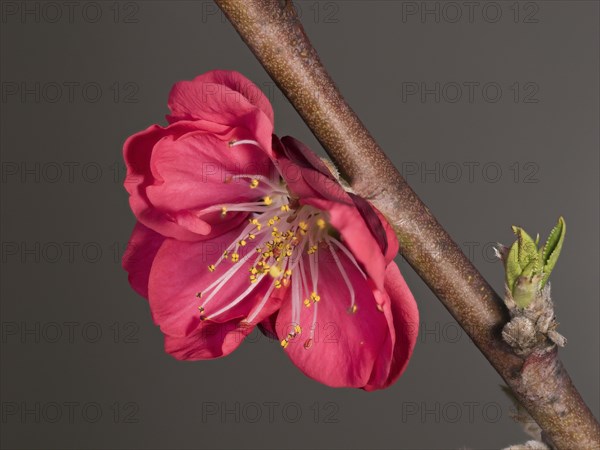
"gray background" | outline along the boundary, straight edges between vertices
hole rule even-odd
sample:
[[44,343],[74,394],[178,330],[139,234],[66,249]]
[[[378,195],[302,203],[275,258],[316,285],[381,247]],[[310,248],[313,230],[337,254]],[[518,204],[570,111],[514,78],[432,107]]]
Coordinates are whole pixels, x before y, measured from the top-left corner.
[[[162,123],[171,84],[217,68],[239,70],[264,89],[274,105],[278,135],[292,134],[320,151],[318,144],[233,30],[208,1],[82,2],[58,12],[40,2],[1,2],[2,151],[2,318],[1,443],[3,448],[398,448],[407,449],[498,448],[527,439],[510,417],[511,405],[499,390],[500,378],[406,263],[397,259],[418,301],[422,319],[419,342],[409,368],[399,382],[387,390],[373,393],[324,387],[300,374],[276,344],[258,336],[221,361],[179,363],[163,352],[161,332],[152,324],[147,303],[131,290],[119,261],[134,223],[123,187],[122,143],[127,136],[157,122]],[[514,2],[475,2],[473,17],[461,1],[462,17],[454,23],[457,9],[440,2],[351,1],[301,1],[304,26],[342,92],[423,200],[496,288],[502,290],[502,267],[491,260],[490,242],[512,242],[511,223],[545,236],[561,213],[568,224],[567,243],[552,279],[561,331],[570,341],[561,354],[575,382],[595,414],[599,415],[598,152],[598,2],[520,2],[516,15]],[[406,94],[413,86],[432,88],[440,82],[440,98]],[[440,7],[439,20],[422,12]],[[478,83],[471,98],[465,83]],[[41,12],[22,15],[24,6]],[[464,88],[457,99],[456,83]],[[503,96],[494,100],[498,86]]]

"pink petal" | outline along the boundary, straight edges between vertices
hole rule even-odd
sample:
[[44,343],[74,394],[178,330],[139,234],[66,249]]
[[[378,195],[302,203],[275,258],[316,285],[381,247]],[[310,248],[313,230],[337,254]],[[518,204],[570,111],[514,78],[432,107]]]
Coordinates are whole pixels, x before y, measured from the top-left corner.
[[278,138],[274,137],[274,151],[276,147],[277,150],[293,163],[303,168],[308,168],[314,170],[330,179],[335,179],[327,165],[316,154],[300,141],[290,136],[284,136],[279,142],[275,142]]
[[[394,233],[384,217],[367,201],[355,195],[347,193],[334,177],[330,174],[329,169],[304,145],[292,138],[286,137],[280,141],[274,137],[273,146],[276,152],[278,167],[291,192],[300,198],[300,203],[314,206],[329,214],[331,223],[340,233],[343,241],[376,284],[379,290],[383,290],[384,271],[386,264],[393,260],[398,250],[398,243]],[[374,251],[373,248],[380,248],[380,252]]]
[[328,199],[340,203],[349,204],[353,204],[352,200],[339,183],[333,176],[325,174],[318,170],[308,167],[308,163],[301,165],[281,155],[285,151],[275,137],[272,143],[277,150],[278,156],[277,158],[278,168],[290,191],[300,198],[313,197]]
[[197,77],[191,81],[184,81],[176,83],[171,90],[168,103],[172,114],[168,119],[171,123],[180,120],[201,119],[233,127],[243,127],[254,132],[255,138],[267,152],[271,153],[271,136],[273,132],[274,117],[272,108],[269,101],[259,88],[244,76],[235,71],[211,71]]
[[395,263],[391,263],[386,269],[385,290],[390,299],[391,314],[393,318],[393,328],[395,331],[395,341],[393,357],[388,377],[383,384],[374,383],[369,385],[364,389],[370,390],[379,389],[384,388],[394,383],[405,370],[412,354],[417,340],[419,327],[419,314],[415,300],[403,277],[402,276],[398,267]]
[[[239,317],[222,322],[204,321],[191,335],[182,337],[165,336],[165,350],[177,359],[182,360],[200,360],[218,358],[227,355],[237,348],[248,334],[252,332],[256,323],[261,320],[265,322],[267,316],[271,317],[280,306],[286,291],[283,288],[275,291],[260,313],[252,323],[240,323]],[[252,310],[260,305],[255,304]]]
[[128,279],[133,289],[142,296],[148,298],[148,284],[150,271],[155,257],[159,249],[165,238],[161,235],[146,227],[140,223],[136,223],[123,257],[122,263],[123,267],[129,274]]
[[179,231],[179,227],[172,221],[168,220],[162,212],[154,209],[146,195],[146,187],[155,181],[150,168],[150,160],[153,148],[156,142],[166,135],[181,135],[194,129],[189,123],[183,123],[172,126],[167,129],[154,125],[143,131],[129,137],[124,144],[124,157],[127,168],[127,174],[124,184],[125,188],[130,195],[130,206],[137,219],[146,226],[166,236],[175,236]]
[[[201,321],[199,307],[211,292],[204,293],[202,298],[197,298],[196,294],[206,288],[221,275],[234,266],[228,259],[222,262],[213,273],[208,270],[208,265],[215,263],[232,242],[237,239],[241,230],[236,229],[210,240],[194,242],[187,242],[168,239],[164,242],[157,254],[150,273],[149,298],[154,319],[164,333],[176,337],[188,336],[209,321]],[[253,255],[246,263],[239,265],[239,269],[206,306],[204,316],[209,316],[228,305],[250,286],[248,270],[258,255],[254,250],[255,246],[254,241],[249,241],[247,246],[241,248],[239,252],[241,258],[249,252]],[[224,323],[233,320],[241,321],[264,296],[268,287],[265,280],[257,284],[254,290],[235,306],[210,321]],[[257,322],[273,312],[269,308],[265,308],[261,315],[257,316]]]
[[227,355],[237,348],[248,334],[252,331],[253,327],[240,327],[237,321],[233,320],[225,323],[210,323],[203,326],[188,336],[181,337],[165,336],[165,351],[174,357],[179,360],[204,360],[222,357]]
[[[346,285],[337,267],[325,250],[321,249],[319,253],[319,280],[318,291],[322,300],[309,308],[302,306],[300,322],[302,334],[290,342],[285,351],[296,365],[308,376],[320,382],[333,387],[364,387],[369,381],[382,349],[391,347],[391,337],[385,315],[377,309],[375,299],[369,282],[363,278],[359,271],[344,254],[338,252],[339,257],[356,293],[357,312],[353,314],[349,313],[350,299]],[[277,335],[283,340],[289,330],[291,315],[291,302],[288,298],[282,305],[278,318]],[[304,348],[305,341],[309,338],[314,309],[318,304],[318,312],[316,330],[312,344],[309,349]]]
[[166,128],[154,126],[129,138],[125,143],[124,154],[128,170],[125,185],[126,189],[130,194],[130,207],[140,222],[164,236],[190,241],[211,238],[212,225],[218,225],[217,234],[237,226],[247,214],[228,214],[225,221],[219,213],[204,214],[201,209],[213,205],[212,201],[226,201],[235,202],[258,198],[265,193],[261,189],[249,190],[249,179],[233,183],[224,183],[226,175],[237,174],[244,170],[251,170],[263,175],[270,174],[274,169],[268,157],[259,149],[251,145],[240,145],[230,148],[226,143],[233,138],[248,139],[248,133],[241,129],[233,129],[203,121],[190,122],[179,122]]
[[164,138],[155,145],[151,158],[152,171],[156,180],[161,180],[147,188],[147,195],[153,206],[163,211],[175,212],[188,210],[199,211],[209,207],[225,203],[240,203],[260,200],[267,192],[260,183],[258,189],[251,189],[249,185],[251,179],[247,178],[233,180],[232,177],[239,174],[247,174],[269,176],[274,172],[274,167],[266,154],[254,145],[239,145],[231,148],[228,143],[212,135],[201,132],[194,132],[175,138],[169,136]]
[[328,219],[332,226],[340,233],[342,242],[350,251],[373,281],[378,289],[383,290],[384,274],[386,265],[384,256],[381,252],[378,243],[373,236],[369,228],[356,208],[356,207],[318,198],[309,198],[307,199],[301,199],[301,203],[308,204],[328,213]]
[[382,225],[386,235],[386,239],[388,244],[387,249],[385,255],[385,259],[386,265],[390,263],[394,260],[397,255],[399,251],[399,243],[396,234],[394,230],[383,214],[373,206],[372,207],[376,213]]

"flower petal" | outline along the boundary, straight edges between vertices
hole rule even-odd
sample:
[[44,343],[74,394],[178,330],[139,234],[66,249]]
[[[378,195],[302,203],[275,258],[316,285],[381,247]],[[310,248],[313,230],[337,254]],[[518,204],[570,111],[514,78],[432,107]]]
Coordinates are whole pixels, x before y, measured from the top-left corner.
[[155,257],[165,238],[161,235],[146,227],[138,222],[135,226],[129,241],[122,260],[123,267],[129,274],[128,279],[132,287],[137,293],[146,298],[148,297],[148,284],[150,271]]
[[390,299],[390,306],[393,319],[393,328],[395,332],[395,339],[394,352],[390,372],[386,381],[380,385],[369,385],[366,390],[385,388],[395,382],[405,370],[411,357],[418,337],[419,325],[419,314],[416,302],[412,294],[400,272],[399,267],[394,263],[390,263],[386,270],[385,285],[386,292]]
[[330,224],[340,233],[342,243],[346,246],[361,265],[364,270],[373,281],[378,289],[383,290],[384,275],[386,265],[384,256],[381,252],[379,245],[373,236],[369,228],[354,205],[347,205],[328,200],[316,198],[309,198],[305,199],[301,199],[301,203],[311,205],[319,209],[328,213]]
[[[274,143],[273,147],[278,149],[291,161],[298,166],[315,170],[329,179],[335,179],[327,166],[316,154],[300,141],[290,136],[284,136],[279,143]],[[278,139],[275,136],[274,141]]]
[[377,214],[374,207],[365,199],[353,193],[348,193],[354,204],[379,246],[383,254],[386,254],[388,247],[388,241],[386,231],[382,223],[381,216]]
[[253,327],[240,327],[237,321],[233,320],[225,323],[209,323],[201,327],[188,336],[181,337],[165,336],[165,351],[174,357],[179,360],[203,360],[217,358],[225,356],[229,354],[238,347],[247,335],[252,331]]
[[378,209],[371,205],[373,209],[377,215],[383,227],[386,236],[387,246],[385,254],[385,261],[387,265],[393,262],[399,251],[399,243],[395,232],[391,225],[383,215]]
[[[164,213],[154,208],[148,198],[146,192],[146,187],[155,181],[151,172],[150,161],[153,148],[157,141],[168,135],[179,136],[195,129],[190,123],[182,123],[172,126],[168,129],[154,125],[141,132],[133,135],[126,140],[123,151],[127,170],[127,174],[124,184],[125,188],[130,195],[129,201],[132,210],[138,221],[157,232],[167,236],[177,236],[181,231],[178,225],[165,217]],[[184,230],[185,238],[194,237],[191,233]]]
[[176,83],[171,90],[168,103],[172,114],[168,118],[171,123],[180,120],[188,120],[201,119],[233,127],[243,127],[255,133],[256,139],[267,152],[271,153],[271,136],[273,132],[274,116],[270,102],[258,87],[238,72],[217,70],[203,74],[190,81],[184,81]]
[[[242,129],[234,129],[202,121],[192,122],[179,122],[166,128],[154,126],[129,138],[123,148],[128,171],[124,186],[130,194],[130,205],[138,220],[148,227],[166,236],[182,240],[201,240],[226,231],[236,226],[245,218],[245,214],[229,213],[226,221],[217,213],[205,213],[201,210],[218,202],[237,202],[257,199],[264,195],[262,186],[253,190],[249,188],[249,180],[245,179],[228,182],[232,176],[248,171],[254,175],[272,176],[274,167],[267,155],[255,146],[246,144],[230,147],[227,143],[231,138],[244,139],[251,137]],[[213,225],[218,225],[218,229],[213,230]]]
[[233,147],[213,135],[200,132],[192,132],[177,138],[169,136],[164,138],[155,145],[151,160],[152,171],[155,178],[161,181],[147,187],[147,195],[153,206],[163,211],[173,212],[190,210],[198,211],[225,203],[237,203],[261,200],[267,191],[260,186],[255,190],[250,187],[251,178],[233,179],[235,175],[248,174],[269,177],[275,170],[268,156],[255,146],[244,144]]
[[[168,239],[164,242],[157,254],[150,274],[149,291],[149,299],[154,319],[164,333],[176,337],[188,336],[210,320],[201,321],[199,308],[206,300],[210,292],[204,293],[202,298],[196,297],[197,293],[204,290],[222,275],[235,266],[228,260],[224,260],[213,273],[208,270],[208,266],[215,263],[229,246],[238,239],[241,229],[234,229],[209,241],[187,242]],[[239,250],[240,261],[236,266],[237,270],[205,307],[204,315],[208,317],[227,306],[250,287],[248,271],[258,254],[254,250],[256,244],[250,240],[247,245]],[[268,287],[266,281],[255,284],[255,289],[232,308],[209,321],[223,323],[233,320],[241,321],[264,296]],[[272,312],[266,307],[255,321],[259,321]],[[245,254],[250,254],[249,260],[244,263],[241,261]]]
[[[294,363],[309,377],[332,387],[363,387],[368,383],[382,348],[389,346],[390,334],[385,315],[377,309],[373,292],[369,283],[342,251],[337,254],[351,282],[356,295],[357,313],[349,314],[350,298],[348,289],[339,270],[326,249],[320,249],[318,262],[319,277],[318,292],[322,300],[308,308],[302,306],[300,321],[302,332],[300,337],[291,340],[285,350]],[[289,299],[283,302],[278,318],[277,333],[281,340],[285,338],[289,329],[292,305]],[[318,308],[314,337],[311,345],[308,349],[303,345],[309,337],[315,307]]]

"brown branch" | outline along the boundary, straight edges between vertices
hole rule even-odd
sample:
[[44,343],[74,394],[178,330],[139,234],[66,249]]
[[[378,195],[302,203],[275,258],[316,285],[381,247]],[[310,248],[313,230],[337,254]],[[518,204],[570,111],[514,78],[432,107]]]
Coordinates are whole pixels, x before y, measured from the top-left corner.
[[508,319],[508,314],[500,299],[405,181],[340,94],[308,39],[290,1],[264,0],[215,0],[246,43],[296,109],[357,192],[368,199],[386,215],[396,230],[401,246],[401,253],[470,336],[473,341],[511,388],[519,400],[541,427],[548,442],[558,449],[590,449],[600,447],[600,427],[574,386],[554,350],[540,356],[518,357],[502,340],[500,331]]

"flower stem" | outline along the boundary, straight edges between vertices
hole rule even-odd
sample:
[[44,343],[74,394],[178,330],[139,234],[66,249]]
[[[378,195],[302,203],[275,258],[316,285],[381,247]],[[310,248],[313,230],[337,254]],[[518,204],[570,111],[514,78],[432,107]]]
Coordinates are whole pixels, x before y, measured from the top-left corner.
[[518,399],[542,428],[546,442],[557,449],[596,448],[600,445],[600,426],[582,399],[558,357],[556,349],[530,355],[526,358],[518,356],[501,338],[501,329],[508,320],[508,313],[501,300],[395,168],[339,92],[306,35],[291,1],[279,0],[215,0],[251,50],[299,113],[357,193],[371,201],[388,219],[398,235],[401,253],[470,336],[473,341],[511,388]]

